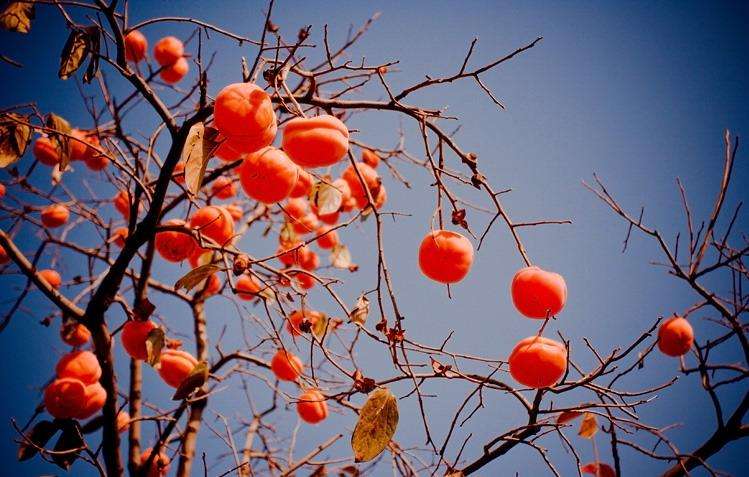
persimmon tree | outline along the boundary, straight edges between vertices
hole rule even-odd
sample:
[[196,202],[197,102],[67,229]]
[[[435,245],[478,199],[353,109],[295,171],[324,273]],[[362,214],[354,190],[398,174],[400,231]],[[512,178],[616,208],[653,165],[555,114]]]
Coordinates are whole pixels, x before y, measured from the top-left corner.
[[[0,162],[7,173],[2,188],[0,246],[3,274],[21,273],[27,280],[0,324],[5,329],[35,289],[44,294],[56,311],[42,323],[60,328],[61,340],[72,348],[39,383],[41,403],[16,423],[20,459],[43,458],[66,469],[81,459],[104,475],[207,474],[206,459],[221,462],[217,475],[363,474],[385,465],[402,475],[471,475],[519,446],[531,447],[552,474],[560,475],[544,443],[558,436],[580,474],[621,475],[623,446],[641,453],[670,475],[682,475],[699,466],[713,471],[708,459],[749,430],[743,422],[749,403],[746,381],[749,347],[743,322],[746,242],[734,228],[738,207],[725,226],[723,208],[738,145],[726,135],[725,169],[713,214],[697,229],[682,187],[689,243],[672,245],[640,216],[626,212],[596,177],[595,193],[629,224],[625,246],[634,230],[652,237],[665,256],[667,271],[694,291],[698,302],[663,323],[660,317],[617,349],[599,350],[583,336],[567,336],[561,319],[568,293],[563,276],[535,265],[521,238],[524,228],[570,224],[570,220],[515,220],[503,204],[504,190],[482,172],[479,158],[456,139],[453,120],[438,107],[411,102],[418,92],[463,81],[475,83],[478,93],[502,110],[503,104],[482,80],[493,71],[539,44],[540,37],[486,64],[474,65],[475,38],[452,75],[426,78],[398,91],[387,80],[398,61],[376,64],[348,59],[376,16],[338,45],[328,40],[328,29],[308,26],[289,36],[273,23],[274,2],[268,3],[257,38],[248,38],[192,17],[162,17],[131,23],[125,2],[51,1],[7,3],[0,17],[3,28],[22,34],[33,28],[34,9],[55,10],[71,32],[61,52],[59,77],[80,80],[91,122],[71,125],[63,111],[43,111],[35,104],[5,105],[0,115]],[[423,343],[417,327],[407,329],[398,299],[398,277],[391,272],[384,236],[397,234],[398,204],[388,201],[387,188],[409,187],[408,174],[427,175],[435,213],[423,218],[425,235],[416,253],[423,278],[445,284],[447,293],[469,273],[487,234],[510,234],[522,267],[509,286],[519,319],[537,330],[499,358],[455,350],[449,342]],[[636,413],[674,380],[641,390],[621,385],[630,374],[639,373],[654,349],[679,358],[678,373],[697,376],[714,405],[716,428],[698,449],[682,451],[666,429],[644,423]],[[252,415],[230,424],[225,416],[227,456],[197,456],[198,437],[214,395],[226,384],[241,386]],[[273,421],[288,418],[285,408],[295,408],[303,426],[313,426],[335,412],[350,417],[351,451],[339,456],[330,450],[349,431],[319,436],[319,444],[304,456],[293,458],[295,435],[279,436]],[[420,146],[409,151],[402,131],[394,131],[395,148],[369,143],[366,131],[351,130],[347,124],[353,114],[397,114],[419,131]],[[493,429],[494,439],[481,443],[456,438],[458,427],[471,428],[487,399],[506,401],[524,415],[524,423]],[[230,350],[209,341],[210,298],[219,294],[237,305],[236,330],[246,345]],[[470,388],[463,401],[450,404],[451,425],[444,434],[429,426],[431,406],[422,387],[433,381]],[[217,37],[232,40],[252,55],[220,50],[217,54],[236,55],[236,78],[231,84],[213,84],[209,46]],[[151,403],[142,375],[154,372],[174,391],[174,406],[164,410]],[[389,376],[373,376],[359,350],[363,341],[382,348],[392,360]],[[157,318],[163,297],[177,301],[190,319],[169,328]],[[150,28],[180,23],[195,27],[189,38],[153,38]],[[109,185],[112,195],[103,198],[87,187],[68,187],[69,177],[82,174]],[[735,287],[727,298],[706,287],[703,276],[728,273]],[[372,233],[377,247],[366,250],[347,246],[347,234],[355,226]],[[136,109],[153,116],[159,125],[143,138],[128,117]],[[353,302],[346,301],[350,274],[364,274],[372,285]],[[715,362],[712,350],[732,346],[742,349],[742,363]],[[582,461],[576,449],[580,439],[599,440],[595,461]],[[396,429],[404,424],[423,431],[425,443],[400,442]],[[715,314],[712,334],[696,337],[690,321]],[[183,263],[183,277],[169,284],[159,276],[166,263]],[[339,310],[330,316],[309,306],[311,294]],[[722,399],[726,388],[743,392],[740,403],[730,408]],[[358,268],[354,257],[375,253],[376,269]],[[402,400],[416,402],[418,414],[398,417]],[[115,357],[129,357],[129,375],[116,375]],[[74,264],[76,276],[62,276],[56,268],[61,260]],[[575,363],[575,355],[594,356],[596,363],[590,370]],[[256,240],[271,242],[275,253],[259,255]],[[359,99],[364,87],[379,91],[375,99]],[[479,192],[483,203],[462,198]],[[86,233],[86,244],[69,238]]]

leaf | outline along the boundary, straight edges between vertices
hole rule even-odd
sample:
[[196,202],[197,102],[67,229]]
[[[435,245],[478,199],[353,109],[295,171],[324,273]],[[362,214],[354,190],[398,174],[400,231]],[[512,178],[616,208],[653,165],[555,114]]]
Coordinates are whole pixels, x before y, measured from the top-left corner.
[[325,335],[327,329],[329,318],[327,314],[321,312],[321,316],[312,324],[311,331],[316,337],[321,338]]
[[31,26],[31,21],[35,15],[34,4],[26,2],[11,2],[0,14],[0,26],[5,30],[24,34],[29,33]]
[[70,34],[64,46],[60,56],[60,65],[58,75],[61,79],[66,80],[81,66],[89,53],[91,48],[91,42],[87,30],[76,28]]
[[379,388],[371,393],[360,412],[358,421],[352,435],[351,445],[354,452],[355,462],[367,462],[377,457],[386,447],[395,433],[399,419],[397,401],[394,395],[386,388]]
[[594,437],[598,430],[597,420],[595,415],[591,413],[587,412],[584,415],[578,434],[583,438],[590,439]]
[[220,266],[212,264],[204,264],[206,265],[201,265],[190,271],[182,277],[175,283],[174,287],[177,291],[184,287],[188,292],[222,268]]
[[160,328],[153,328],[148,334],[145,342],[147,353],[147,363],[152,366],[156,366],[160,361],[160,357],[161,351],[164,347],[166,339],[164,331]]
[[54,448],[55,454],[51,455],[52,459],[58,466],[67,471],[77,458],[80,451],[84,444],[83,438],[78,429],[77,424],[73,421],[66,421],[62,426],[62,433],[58,440]]
[[20,442],[17,455],[17,459],[20,461],[28,460],[38,453],[37,447],[44,447],[46,444],[54,435],[58,430],[58,426],[50,421],[44,420],[35,424],[31,431],[25,434],[25,439]]
[[341,191],[329,183],[319,181],[314,186],[310,196],[311,198],[311,202],[316,206],[318,215],[328,215],[337,212],[341,206],[343,197]]
[[28,121],[28,119],[12,112],[2,116],[0,123],[0,168],[6,167],[18,161],[25,152],[31,136],[32,131],[31,127],[23,123]]
[[73,132],[69,122],[63,118],[53,113],[48,113],[46,120],[46,124],[48,128],[54,131],[49,134],[51,140],[55,143],[59,153],[60,153],[60,162],[58,166],[59,171],[64,171],[67,167],[70,161],[70,140],[69,136]]
[[350,267],[352,263],[351,260],[351,255],[348,247],[344,245],[338,244],[332,250],[330,257],[330,261],[334,268],[346,269]]
[[188,397],[197,389],[203,386],[207,382],[209,374],[208,364],[204,361],[200,361],[193,369],[187,377],[180,384],[172,398],[174,400],[182,400]]
[[370,301],[365,295],[361,295],[358,299],[354,309],[349,313],[349,319],[355,323],[363,326],[366,322],[370,308]]
[[279,240],[281,244],[293,244],[297,242],[297,235],[294,230],[293,225],[289,222],[285,222],[281,229],[280,233]]
[[571,410],[573,411],[565,411],[559,414],[557,417],[556,423],[560,425],[568,423],[581,416],[583,412]]
[[206,168],[208,161],[218,145],[217,140],[218,132],[215,128],[207,127],[201,122],[192,126],[190,129],[181,154],[181,159],[185,164],[185,183],[189,192],[195,196],[201,188]]
[[84,83],[90,83],[91,81],[96,75],[99,69],[99,54],[101,39],[101,33],[99,27],[94,25],[87,28],[89,36],[90,46],[90,58],[88,66],[83,78]]
[[597,477],[616,477],[616,473],[614,469],[607,464],[598,462],[591,462],[580,467],[580,471],[583,473],[591,474]]

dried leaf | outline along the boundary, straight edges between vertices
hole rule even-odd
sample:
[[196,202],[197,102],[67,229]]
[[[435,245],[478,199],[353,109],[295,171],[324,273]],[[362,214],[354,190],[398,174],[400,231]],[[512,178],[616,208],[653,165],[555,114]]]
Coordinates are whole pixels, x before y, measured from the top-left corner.
[[0,169],[16,163],[24,153],[29,142],[32,131],[31,127],[22,123],[27,121],[27,118],[14,113],[8,113],[0,118]]
[[310,195],[310,199],[317,209],[317,213],[320,215],[328,215],[336,212],[340,209],[342,202],[342,192],[329,183],[318,181],[314,186]]
[[64,80],[68,79],[84,62],[91,48],[91,43],[87,30],[75,28],[70,34],[64,46],[60,56],[60,67],[57,75]]
[[172,399],[175,400],[183,400],[190,396],[195,390],[200,388],[207,382],[209,374],[209,369],[207,363],[204,361],[200,361],[180,385],[177,389]]
[[358,421],[352,435],[351,445],[354,452],[355,462],[365,462],[376,458],[385,448],[395,434],[399,418],[397,401],[394,395],[386,388],[381,388],[372,392],[360,412]]
[[70,139],[69,137],[72,131],[70,123],[63,118],[53,113],[48,113],[46,120],[46,124],[49,129],[58,132],[56,133],[52,132],[49,134],[50,138],[56,146],[60,156],[60,162],[58,165],[58,169],[63,172],[67,167],[70,161]]
[[55,464],[67,471],[72,465],[77,458],[80,451],[84,445],[83,437],[74,421],[66,421],[62,426],[62,433],[56,443],[54,449],[55,453],[51,456]]
[[34,4],[26,2],[11,2],[0,14],[0,26],[5,30],[24,34],[29,33],[31,26],[31,21],[35,15]]
[[315,321],[311,328],[312,333],[318,338],[322,338],[325,334],[327,329],[329,318],[327,314],[322,313],[318,320]]
[[568,423],[581,416],[582,412],[572,410],[574,411],[565,411],[559,414],[557,417],[556,423],[560,425]]
[[189,192],[195,196],[201,188],[206,168],[208,161],[218,145],[216,139],[219,133],[215,128],[207,127],[202,123],[198,123],[191,127],[184,145],[181,156],[181,160],[185,163],[185,183]]
[[597,477],[616,477],[616,473],[614,469],[607,464],[598,462],[591,462],[580,467],[580,471],[583,473],[591,474]]
[[352,265],[351,259],[351,255],[348,247],[344,245],[338,244],[332,250],[330,257],[330,261],[334,268],[347,269]]
[[31,431],[25,434],[25,439],[20,442],[17,455],[17,459],[20,461],[28,460],[38,453],[37,447],[44,447],[46,444],[54,435],[58,431],[58,427],[52,422],[44,420],[35,424]]
[[174,286],[175,290],[179,290],[184,287],[188,291],[194,288],[213,274],[222,268],[220,266],[212,264],[204,264],[206,265],[201,265],[190,271],[178,280],[177,281]]
[[280,236],[279,240],[281,244],[294,244],[297,240],[297,235],[294,230],[293,225],[289,222],[285,222],[280,231]]
[[358,299],[356,304],[354,308],[349,315],[350,321],[363,326],[366,322],[370,308],[370,301],[365,295],[361,295]]
[[95,25],[87,28],[90,44],[89,52],[90,58],[88,66],[83,78],[84,83],[90,83],[99,71],[99,54],[101,39],[101,30]]
[[598,430],[597,420],[595,415],[591,413],[585,413],[578,433],[582,438],[590,439],[594,437]]
[[152,366],[156,366],[160,361],[160,354],[165,345],[166,340],[164,331],[160,328],[153,328],[148,334],[145,342],[147,353],[147,363]]

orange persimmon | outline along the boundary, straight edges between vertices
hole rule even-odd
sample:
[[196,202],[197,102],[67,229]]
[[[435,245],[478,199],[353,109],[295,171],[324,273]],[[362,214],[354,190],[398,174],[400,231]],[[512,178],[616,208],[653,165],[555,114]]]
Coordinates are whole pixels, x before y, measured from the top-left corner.
[[314,179],[312,175],[308,172],[302,168],[299,167],[298,178],[290,194],[290,197],[295,198],[307,197],[312,190]]
[[349,131],[345,124],[336,117],[329,115],[322,115],[312,118],[295,118],[288,122],[284,128],[283,134],[282,147],[293,161],[300,166],[307,168],[323,167],[332,165],[340,161],[347,153],[349,146]]
[[508,359],[510,372],[514,379],[520,383],[531,388],[540,388],[552,386],[557,383],[564,373],[567,365],[567,351],[563,344],[554,340],[540,336],[530,336],[518,342]]
[[421,243],[418,257],[420,269],[424,275],[438,282],[447,284],[459,282],[468,274],[472,265],[474,252],[471,242],[465,237],[459,233],[447,230],[436,230],[427,234]]
[[60,331],[61,339],[67,344],[71,346],[80,346],[88,342],[91,336],[91,333],[87,327],[81,323],[70,321],[62,325]]
[[60,162],[60,157],[58,149],[52,141],[47,136],[42,136],[35,141],[32,150],[33,156],[44,165],[53,166]]
[[160,360],[160,367],[158,371],[163,380],[170,386],[176,388],[180,385],[198,363],[198,361],[189,353],[183,350],[168,349],[161,351]]
[[192,216],[190,220],[190,226],[195,229],[200,231],[202,235],[212,240],[222,246],[228,244],[234,235],[234,223],[232,217],[225,208],[216,206],[206,206],[196,211]]
[[228,146],[240,153],[251,153],[271,144],[276,135],[277,127],[277,120],[270,97],[263,89],[253,83],[233,83],[223,88],[217,95],[214,102],[214,125],[225,138]]
[[58,378],[51,382],[44,390],[44,402],[47,412],[56,418],[63,419],[69,419],[74,417],[86,403],[86,387],[80,380],[73,378]]
[[158,64],[162,66],[169,66],[174,64],[184,56],[184,46],[181,40],[173,36],[168,36],[160,39],[154,46],[153,55]]
[[176,62],[168,66],[164,66],[159,73],[160,78],[167,84],[176,84],[184,78],[189,71],[189,62],[184,58],[179,58]]
[[[355,166],[349,165],[343,173],[342,177],[346,182],[350,190],[351,196],[356,203],[357,207],[362,208],[368,203],[367,188],[375,201],[381,186],[381,180],[377,172],[367,164],[360,162]],[[367,189],[363,186],[356,171],[358,170]]]
[[147,39],[142,33],[137,30],[132,30],[126,34],[124,38],[125,46],[125,57],[127,61],[136,62],[136,63],[141,61],[145,58],[148,45]]
[[278,380],[295,381],[302,373],[304,366],[300,358],[288,351],[281,349],[280,348],[271,360],[271,369]]
[[89,385],[97,382],[101,376],[102,370],[95,355],[89,351],[73,351],[61,357],[56,366],[57,378],[71,378],[80,380],[85,385]]
[[361,155],[361,161],[369,166],[374,169],[379,165],[380,159],[378,155],[375,152],[368,149],[363,149]]
[[62,279],[58,272],[52,269],[42,269],[37,272],[39,277],[49,284],[53,289],[59,289],[62,283]]
[[242,186],[246,194],[253,199],[269,204],[283,200],[289,196],[297,180],[299,169],[288,157],[283,151],[269,146],[248,155],[244,160],[239,172]]
[[690,350],[694,342],[694,334],[693,329],[689,322],[684,318],[679,316],[673,316],[662,323],[659,328],[658,333],[658,347],[660,351],[668,356],[677,357],[684,355]]
[[286,325],[287,329],[292,335],[297,336],[302,333],[300,326],[304,321],[309,321],[313,327],[317,322],[323,318],[322,313],[307,309],[302,310],[294,310],[288,317]]
[[[160,256],[168,261],[178,263],[189,257],[193,253],[196,246],[196,242],[191,235],[178,231],[167,230],[158,232],[155,236],[155,247]],[[172,219],[165,222],[164,225],[175,226],[186,226],[185,221],[178,219]]]
[[153,329],[157,328],[157,324],[150,320],[143,321],[129,320],[123,326],[121,334],[121,340],[126,352],[133,358],[143,360],[147,359],[147,351],[146,342],[148,335]]
[[236,194],[236,185],[230,177],[220,176],[214,180],[211,186],[211,195],[216,198],[223,200],[233,198]]
[[49,228],[57,228],[67,223],[70,215],[69,210],[64,204],[53,204],[44,208],[41,212],[41,220],[44,225]]
[[331,227],[324,226],[317,229],[316,233],[318,237],[316,241],[319,247],[323,249],[332,249],[339,243],[339,239],[338,234],[336,230],[331,230]]
[[243,274],[237,279],[235,287],[238,297],[247,301],[255,299],[260,291],[263,287],[262,285],[255,277],[248,274]]
[[[146,477],[164,477],[167,475],[170,468],[170,461],[167,455],[162,451],[158,456],[153,459],[151,466],[146,473]],[[143,466],[148,462],[152,452],[152,448],[147,448],[142,453],[140,457],[140,465]]]
[[534,265],[520,270],[515,274],[511,286],[511,293],[514,305],[520,313],[529,318],[543,319],[548,316],[555,316],[563,309],[567,296],[567,288],[564,278],[559,274],[546,271]]
[[321,422],[327,417],[328,413],[327,404],[325,398],[318,390],[311,389],[302,393],[299,397],[297,403],[297,412],[301,419],[307,423],[314,424]]

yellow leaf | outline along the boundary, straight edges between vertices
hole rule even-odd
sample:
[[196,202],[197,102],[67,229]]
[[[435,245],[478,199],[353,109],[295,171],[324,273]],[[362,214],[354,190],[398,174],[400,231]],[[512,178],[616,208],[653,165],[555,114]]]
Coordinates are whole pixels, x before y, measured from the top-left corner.
[[53,113],[48,113],[46,120],[46,124],[48,128],[59,133],[59,134],[52,132],[49,133],[50,138],[55,144],[60,156],[60,162],[58,165],[58,171],[64,171],[67,167],[70,161],[70,140],[69,135],[71,134],[72,130],[70,123],[63,118]]
[[371,393],[360,412],[358,421],[351,438],[351,445],[354,452],[355,462],[365,462],[376,458],[385,448],[391,440],[395,433],[399,418],[397,401],[394,395],[386,388],[379,388]]
[[319,319],[315,321],[312,325],[312,332],[316,337],[321,338],[324,336],[328,326],[329,318],[327,314],[322,313]]
[[330,261],[334,268],[347,269],[351,264],[351,255],[349,250],[347,246],[338,244],[334,247],[331,253],[330,257]]
[[585,413],[578,433],[582,438],[590,439],[594,437],[598,430],[597,420],[595,414],[589,413]]
[[0,14],[0,27],[6,30],[25,34],[29,32],[31,27],[31,21],[34,17],[34,6],[32,3],[24,2],[11,2]]
[[311,193],[311,201],[316,207],[319,215],[328,215],[336,212],[340,209],[342,202],[342,194],[340,190],[328,183],[320,181],[315,184]]
[[64,80],[70,77],[82,64],[89,53],[91,45],[88,33],[84,30],[74,29],[70,34],[63,48],[60,59],[60,67],[57,75]]
[[177,281],[174,286],[175,290],[179,290],[180,288],[184,288],[188,291],[194,288],[221,268],[220,266],[212,264],[205,264],[207,265],[202,265],[190,271],[178,280]]
[[192,392],[201,387],[207,382],[209,375],[209,369],[207,363],[204,361],[200,361],[193,369],[187,377],[180,384],[175,393],[172,399],[175,400],[181,400],[190,396]]
[[208,161],[215,150],[217,146],[216,138],[218,133],[214,128],[207,127],[202,123],[198,123],[191,127],[184,145],[181,156],[181,160],[185,163],[185,183],[189,192],[195,196],[201,188],[206,168]]
[[27,121],[27,119],[15,113],[9,113],[0,119],[0,168],[6,167],[16,162],[24,154],[30,138],[31,132],[31,127],[21,123]]
[[360,325],[364,325],[368,317],[370,306],[370,301],[365,295],[361,295],[357,301],[354,309],[350,312],[349,317],[351,321],[355,323]]

